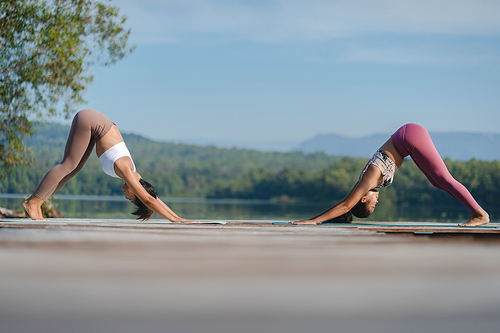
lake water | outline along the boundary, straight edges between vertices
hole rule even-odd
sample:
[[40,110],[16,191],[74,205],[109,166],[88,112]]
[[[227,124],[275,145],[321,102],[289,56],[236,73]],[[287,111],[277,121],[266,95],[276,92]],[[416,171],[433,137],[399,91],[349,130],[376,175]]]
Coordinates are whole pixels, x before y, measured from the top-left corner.
[[[180,216],[192,219],[225,220],[298,220],[312,217],[329,207],[329,203],[301,202],[275,202],[260,200],[174,198],[162,198],[162,200]],[[68,218],[108,218],[132,219],[135,217],[131,214],[135,206],[121,196],[76,196],[60,195],[55,197],[54,202],[63,215]],[[375,211],[368,220],[375,221],[412,221],[457,222],[466,221],[470,216],[470,212],[464,207],[460,205],[450,207],[434,206],[415,206],[397,209],[388,206],[380,201]],[[21,203],[29,195],[17,194],[0,194],[0,206],[16,211],[22,209]],[[486,207],[492,221],[499,221],[500,215],[500,210],[496,208]]]

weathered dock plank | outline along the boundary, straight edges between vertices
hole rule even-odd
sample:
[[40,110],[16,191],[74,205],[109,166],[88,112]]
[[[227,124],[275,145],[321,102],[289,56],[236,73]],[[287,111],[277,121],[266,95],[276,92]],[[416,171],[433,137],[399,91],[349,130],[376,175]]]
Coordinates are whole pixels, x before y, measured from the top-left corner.
[[[302,225],[294,225],[290,222],[270,220],[230,220],[226,221],[214,220],[203,220],[196,223],[175,223],[164,220],[160,220],[140,221],[127,219],[57,219],[54,218],[43,221],[34,221],[30,219],[0,219],[0,227],[9,228],[20,228],[75,227],[115,228],[130,229],[160,229],[171,228],[177,226],[195,227],[206,226],[246,226],[277,227],[302,228],[306,226]],[[321,224],[317,226],[308,226],[306,227],[315,227],[319,229],[330,228],[340,228],[363,231],[386,233],[442,234],[496,234],[500,235],[500,223],[490,223],[486,225],[477,227],[462,227],[455,223],[423,222],[357,222],[353,223],[331,223]]]

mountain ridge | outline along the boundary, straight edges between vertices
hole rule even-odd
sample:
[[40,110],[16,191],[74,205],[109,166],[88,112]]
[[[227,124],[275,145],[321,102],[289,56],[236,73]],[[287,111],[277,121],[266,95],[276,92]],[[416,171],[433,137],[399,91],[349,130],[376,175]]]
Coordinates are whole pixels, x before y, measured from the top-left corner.
[[[447,133],[429,133],[436,147],[442,158],[450,158],[454,160],[469,160],[473,158],[488,161],[500,159],[500,134],[488,134],[461,132],[449,132]],[[387,134],[376,134],[360,138],[349,138],[335,134],[319,134],[314,137],[299,144],[294,149],[305,153],[324,152],[333,155],[341,155],[355,157],[369,157],[391,136]]]

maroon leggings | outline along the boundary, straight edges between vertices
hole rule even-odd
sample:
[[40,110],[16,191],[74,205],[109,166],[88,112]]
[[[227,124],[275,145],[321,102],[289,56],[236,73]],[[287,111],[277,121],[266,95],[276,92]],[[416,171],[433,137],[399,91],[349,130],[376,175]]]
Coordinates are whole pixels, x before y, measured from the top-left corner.
[[391,137],[394,146],[398,153],[403,157],[410,156],[414,162],[432,184],[433,186],[446,192],[470,209],[473,213],[479,210],[480,207],[467,189],[459,182],[452,177],[442,159],[436,149],[426,129],[419,125],[410,123],[403,126],[396,131]]
[[89,109],[85,109],[78,112],[74,117],[69,135],[66,143],[64,155],[62,161],[47,173],[38,186],[33,194],[37,197],[45,201],[67,183],[73,177],[80,171],[92,152],[95,144],[98,141],[110,130],[114,123],[101,113],[95,110]]

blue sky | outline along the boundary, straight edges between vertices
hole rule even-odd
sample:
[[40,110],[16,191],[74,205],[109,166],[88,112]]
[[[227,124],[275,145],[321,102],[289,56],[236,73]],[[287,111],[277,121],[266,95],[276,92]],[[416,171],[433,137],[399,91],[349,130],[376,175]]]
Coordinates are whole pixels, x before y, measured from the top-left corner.
[[132,30],[131,41],[138,48],[128,57],[111,68],[94,68],[95,79],[85,96],[89,103],[82,107],[94,108],[108,115],[123,132],[132,132],[162,141],[247,144],[248,146],[280,142],[290,146],[322,133],[332,133],[352,137],[362,137],[377,133],[391,133],[404,123],[417,121],[431,132],[465,131],[500,134],[500,1],[484,0],[373,0],[347,1],[306,0],[113,0],[112,4],[119,7],[121,14],[128,16],[127,26]]

